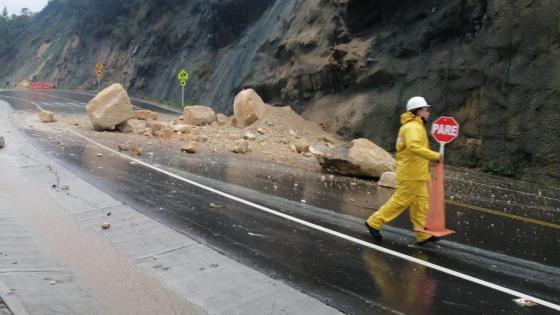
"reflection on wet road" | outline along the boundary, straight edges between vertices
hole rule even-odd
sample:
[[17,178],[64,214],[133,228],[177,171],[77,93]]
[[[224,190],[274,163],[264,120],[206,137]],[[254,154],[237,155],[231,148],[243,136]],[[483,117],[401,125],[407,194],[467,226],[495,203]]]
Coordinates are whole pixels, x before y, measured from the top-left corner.
[[[553,313],[550,309],[540,306],[530,309],[522,309],[511,301],[513,297],[344,240],[277,217],[267,215],[255,209],[220,196],[108,153],[101,160],[97,155],[101,148],[65,132],[44,133],[29,129],[27,135],[62,163],[106,191],[152,217],[165,222],[182,232],[195,237],[233,258],[280,279],[347,313],[386,313],[401,312],[409,314],[486,313],[511,313],[531,312],[536,314]],[[407,218],[403,217],[385,232],[387,240],[383,246],[411,256],[456,270],[556,303],[560,303],[559,274],[560,259],[555,253],[558,246],[558,229],[553,226],[559,222],[558,203],[554,190],[543,189],[540,202],[538,191],[534,196],[507,191],[512,198],[499,195],[507,190],[491,187],[481,188],[467,182],[448,180],[448,225],[460,233],[440,246],[424,249],[408,246],[412,239],[403,228],[408,228]],[[366,181],[303,172],[256,161],[234,159],[228,156],[184,155],[159,148],[144,148],[157,154],[142,156],[143,161],[242,198],[365,241],[370,241],[361,222],[393,193]],[[91,96],[63,95],[83,105]],[[453,169],[451,176],[486,181]],[[34,94],[35,102],[51,103],[53,97]],[[6,98],[17,109],[29,109],[29,104]],[[67,112],[75,110],[70,106],[55,106],[53,110]],[[549,222],[552,226],[539,224],[518,218],[532,218],[540,222]],[[497,215],[479,209],[490,209],[510,216]],[[24,96],[11,91],[16,98]],[[59,140],[66,144],[60,147]]]

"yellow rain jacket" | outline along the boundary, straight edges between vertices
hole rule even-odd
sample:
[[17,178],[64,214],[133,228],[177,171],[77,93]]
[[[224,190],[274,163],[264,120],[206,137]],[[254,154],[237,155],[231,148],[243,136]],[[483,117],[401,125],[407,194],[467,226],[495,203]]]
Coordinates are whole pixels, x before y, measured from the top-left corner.
[[396,155],[397,165],[397,180],[430,180],[429,165],[429,160],[438,160],[439,153],[429,149],[429,144],[426,129],[421,117],[415,116],[409,111],[401,115],[401,127],[399,131],[396,146],[397,151]]

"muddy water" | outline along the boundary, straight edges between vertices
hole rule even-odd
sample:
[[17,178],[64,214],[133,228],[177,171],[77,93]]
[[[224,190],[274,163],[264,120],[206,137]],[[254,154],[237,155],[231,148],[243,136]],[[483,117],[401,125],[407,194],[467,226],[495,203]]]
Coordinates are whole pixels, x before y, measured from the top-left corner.
[[[68,268],[74,275],[81,288],[86,292],[109,314],[204,314],[199,308],[182,299],[169,289],[164,287],[160,282],[139,268],[130,258],[122,256],[112,245],[95,234],[85,230],[74,221],[50,196],[46,190],[39,187],[29,178],[20,172],[16,159],[3,155],[0,159],[3,169],[0,179],[0,189],[7,195],[12,207],[18,210],[19,217],[35,235],[38,242],[55,261]],[[35,187],[32,193],[29,192],[29,187]]]

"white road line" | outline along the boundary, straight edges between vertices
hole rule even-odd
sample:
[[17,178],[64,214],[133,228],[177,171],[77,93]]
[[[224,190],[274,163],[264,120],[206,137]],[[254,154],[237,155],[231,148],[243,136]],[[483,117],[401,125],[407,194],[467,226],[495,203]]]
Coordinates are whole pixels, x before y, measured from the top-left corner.
[[254,203],[193,181],[162,169],[145,162],[112,149],[71,129],[66,130],[116,155],[129,160],[174,178],[224,197],[255,208],[302,225],[346,240],[405,260],[463,279],[513,296],[519,298],[524,298],[549,308],[560,311],[560,305],[555,304],[502,286],[438,265],[410,256],[361,240],[356,238],[324,227],[274,210]]

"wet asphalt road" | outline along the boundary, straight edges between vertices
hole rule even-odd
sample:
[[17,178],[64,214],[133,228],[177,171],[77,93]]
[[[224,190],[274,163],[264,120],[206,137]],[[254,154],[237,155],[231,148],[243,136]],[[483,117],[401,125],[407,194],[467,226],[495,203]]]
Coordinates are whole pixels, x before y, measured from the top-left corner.
[[[141,211],[208,245],[230,257],[291,285],[344,312],[358,314],[375,313],[438,314],[458,313],[513,314],[519,313],[550,314],[557,312],[542,306],[523,308],[512,302],[512,296],[359,245],[309,228],[212,193],[124,159],[68,133],[43,133],[30,129],[23,129],[32,141],[64,165],[112,195]],[[482,175],[465,176],[458,169],[447,174],[460,180],[448,179],[448,197],[453,196],[447,209],[449,227],[460,232],[440,245],[421,248],[410,246],[412,239],[405,214],[384,232],[384,247],[558,304],[560,303],[558,241],[558,193],[553,188],[514,194],[518,187],[508,187],[497,178],[494,184]],[[187,156],[173,152],[154,151],[155,155],[143,155],[142,160],[182,176],[267,207],[366,241],[370,240],[361,222],[392,193],[367,182],[346,178],[322,179],[315,174],[298,172],[279,166],[221,156]],[[2,91],[0,97],[19,110],[34,110],[31,100],[50,110],[67,113],[84,113],[83,104],[91,99],[90,95],[62,92]],[[486,186],[469,183],[457,184],[466,178],[478,180]],[[502,214],[494,214],[485,210],[501,210]],[[526,221],[522,218],[534,218],[538,223]],[[101,159],[96,156],[101,151],[105,156]],[[66,144],[62,147],[57,143],[60,139]],[[509,199],[498,194],[511,194]],[[141,108],[147,104],[134,103]]]

